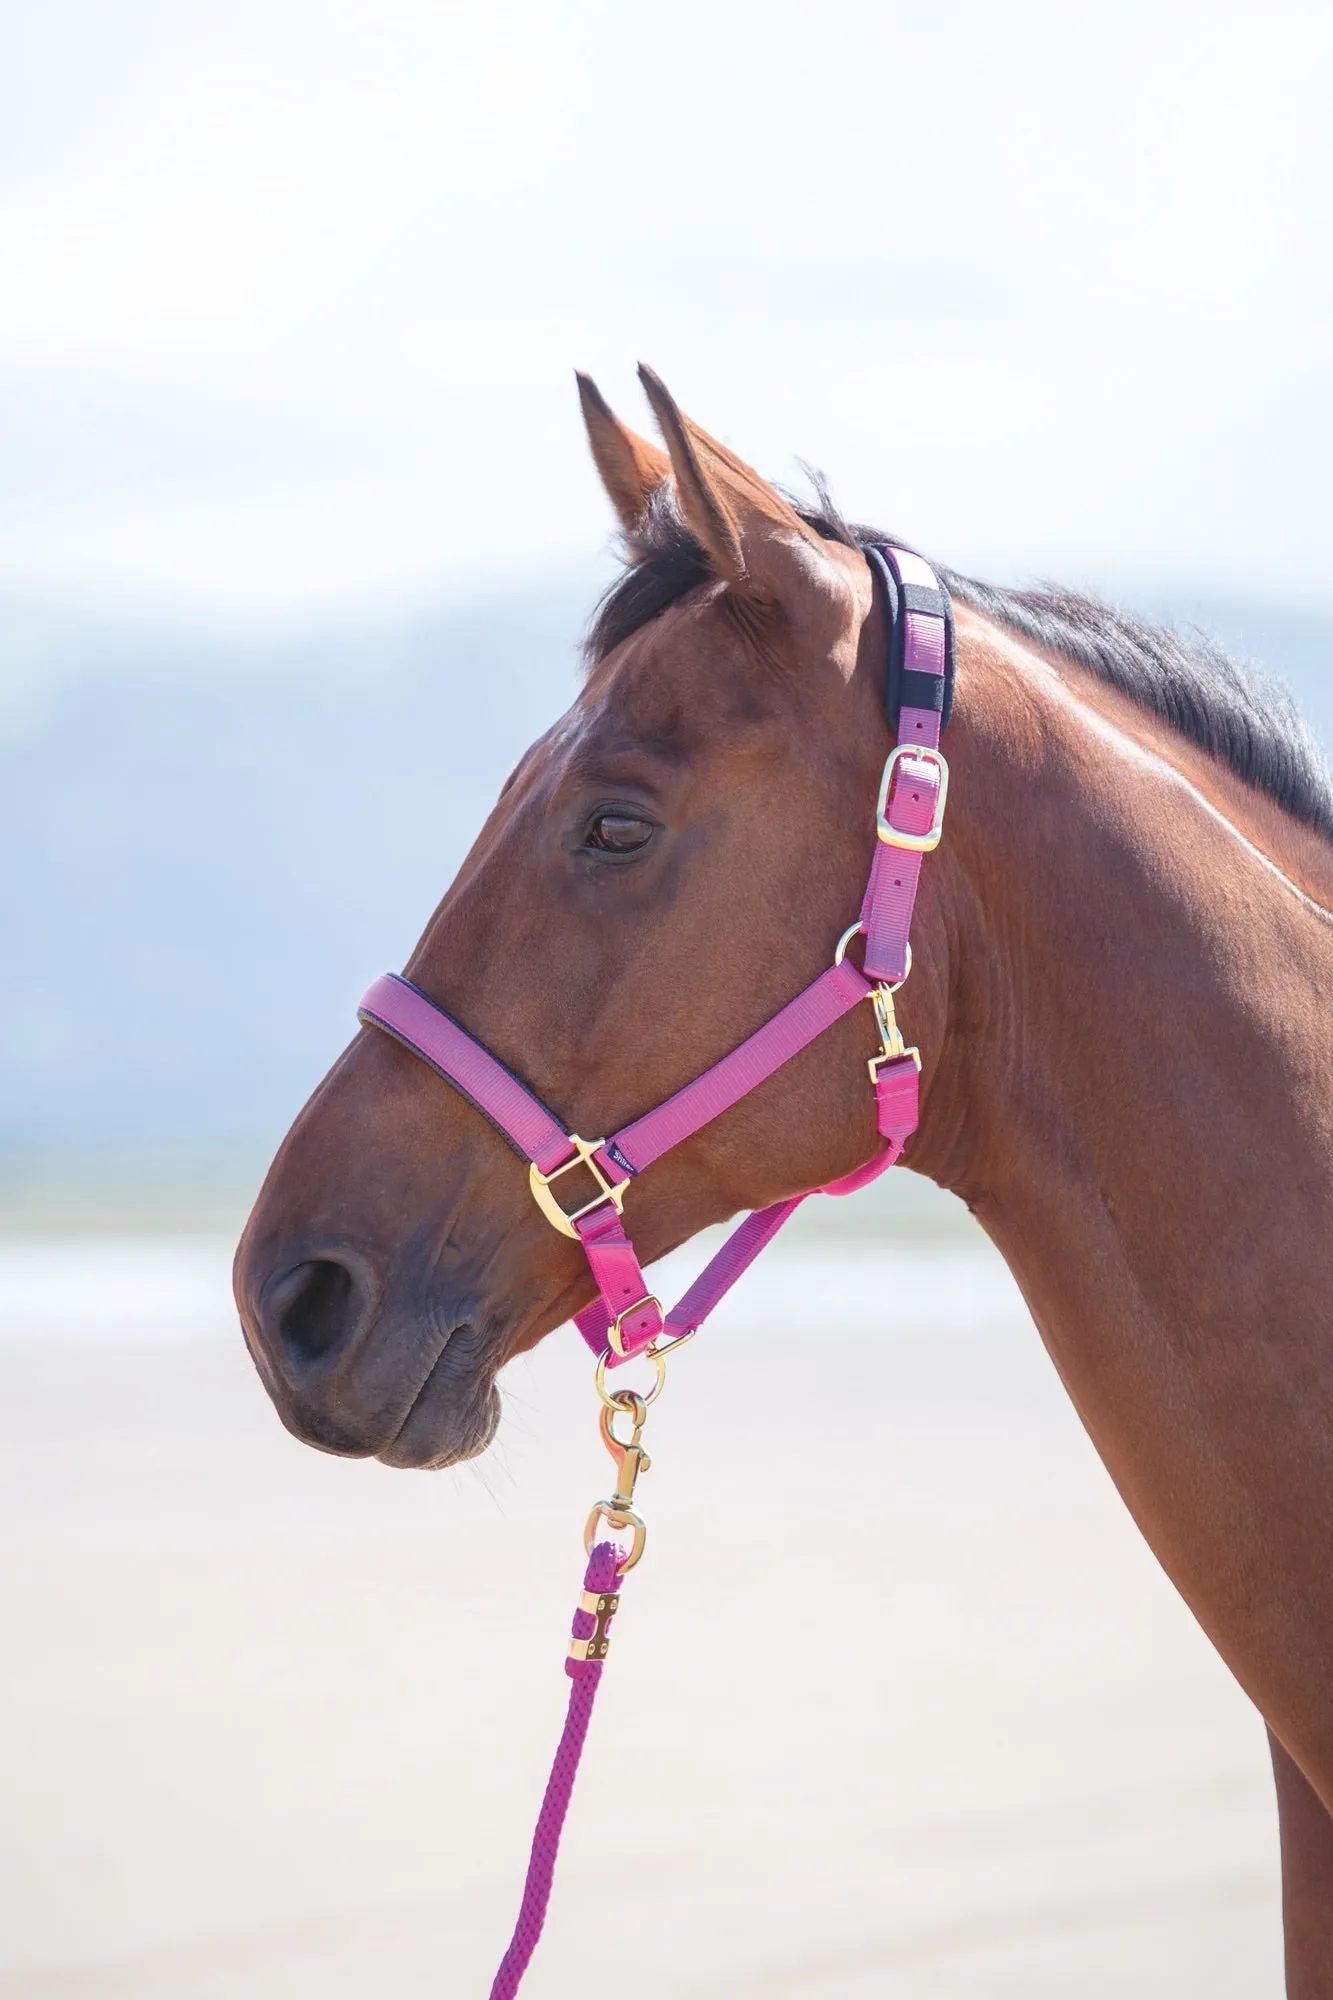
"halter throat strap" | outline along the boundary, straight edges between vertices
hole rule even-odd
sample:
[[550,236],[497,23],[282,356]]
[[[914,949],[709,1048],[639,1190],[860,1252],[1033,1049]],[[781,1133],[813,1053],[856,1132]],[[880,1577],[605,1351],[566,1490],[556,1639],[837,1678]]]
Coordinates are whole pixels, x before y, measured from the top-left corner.
[[[952,622],[947,593],[926,562],[909,551],[888,546],[865,551],[888,596],[892,638],[887,699],[896,703],[896,743],[884,767],[877,804],[875,852],[858,920],[844,935],[833,964],[736,1048],[657,1107],[605,1138],[589,1141],[574,1133],[497,1057],[409,980],[389,973],[374,981],[357,1009],[361,1022],[390,1034],[466,1097],[528,1166],[531,1191],[548,1222],[582,1244],[599,1296],[575,1321],[586,1343],[610,1365],[688,1339],[810,1192],[850,1193],[895,1163],[917,1124],[920,1060],[898,1033],[891,994],[910,971],[910,928],[923,856],[940,841],[949,775],[937,743],[952,701]],[[874,1003],[883,1049],[868,1065],[882,1150],[844,1179],[790,1198],[745,1218],[670,1313],[649,1291],[622,1217],[626,1187],[653,1163],[745,1097],[864,999]],[[865,939],[863,972],[845,957],[846,946],[859,931]]]

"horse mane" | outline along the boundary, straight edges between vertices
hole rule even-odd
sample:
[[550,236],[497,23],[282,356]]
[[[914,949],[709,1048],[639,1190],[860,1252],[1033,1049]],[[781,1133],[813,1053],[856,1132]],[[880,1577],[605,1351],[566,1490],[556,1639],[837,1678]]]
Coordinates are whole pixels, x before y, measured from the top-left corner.
[[[998,587],[931,563],[953,596],[1039,646],[1062,654],[1153,713],[1296,819],[1333,839],[1333,782],[1314,736],[1284,683],[1234,659],[1207,634],[1153,624],[1095,598],[1054,587],[1026,590]],[[677,513],[668,487],[662,487],[627,545],[627,568],[605,593],[595,611],[584,650],[593,664],[692,590],[712,579],[706,556]],[[855,549],[886,541],[908,548],[898,537],[844,519],[817,478],[817,507],[796,506],[801,518],[824,538]]]

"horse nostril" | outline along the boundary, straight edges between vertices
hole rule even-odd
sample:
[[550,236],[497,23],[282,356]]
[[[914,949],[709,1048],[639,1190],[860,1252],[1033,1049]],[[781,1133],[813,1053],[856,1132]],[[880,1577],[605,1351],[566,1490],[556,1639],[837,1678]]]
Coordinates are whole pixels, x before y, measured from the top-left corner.
[[289,1357],[299,1364],[316,1362],[338,1347],[354,1330],[360,1319],[363,1305],[361,1289],[353,1272],[341,1262],[322,1259],[296,1265],[270,1286],[264,1302],[264,1315]]

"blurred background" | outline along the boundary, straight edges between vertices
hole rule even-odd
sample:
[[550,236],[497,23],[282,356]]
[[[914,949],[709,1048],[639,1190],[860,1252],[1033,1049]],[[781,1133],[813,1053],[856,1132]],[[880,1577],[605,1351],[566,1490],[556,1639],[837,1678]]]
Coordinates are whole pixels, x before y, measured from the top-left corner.
[[[779,481],[819,467],[842,505],[961,567],[1006,581],[1054,577],[1211,632],[1291,684],[1324,742],[1333,730],[1329,485],[1333,15],[1319,5],[791,5],[263,0],[182,7],[155,0],[0,0],[0,1293],[10,1815],[0,1839],[0,1996],[480,1993],[504,1937],[561,1692],[559,1662],[581,1512],[603,1480],[579,1357],[566,1339],[512,1372],[502,1439],[482,1467],[426,1480],[322,1460],[284,1437],[249,1372],[227,1296],[228,1250],[276,1141],[340,1046],[367,977],[402,962],[515,756],[570,698],[580,629],[612,569],[607,506],[586,458],[571,370],[584,366],[636,424],[635,360],[649,359],[690,412]],[[681,1368],[652,1492],[657,1558],[637,1578],[533,1995],[582,1992],[614,1911],[642,1943],[643,1995],[1278,1994],[1275,1832],[1260,1727],[1143,1551],[1062,1398],[1004,1270],[955,1204],[899,1174],[889,1189],[815,1220]],[[724,1555],[706,1502],[724,1462],[754,1475]],[[835,1646],[812,1607],[822,1578],[846,1606]],[[814,1326],[792,1312],[816,1282],[841,1304]],[[624,1834],[630,1881],[607,1866],[607,1829]]]

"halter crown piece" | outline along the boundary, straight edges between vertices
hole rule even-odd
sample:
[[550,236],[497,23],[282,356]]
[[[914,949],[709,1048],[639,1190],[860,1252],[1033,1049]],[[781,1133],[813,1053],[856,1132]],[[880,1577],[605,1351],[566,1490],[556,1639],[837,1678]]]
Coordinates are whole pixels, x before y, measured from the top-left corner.
[[[469,1100],[528,1164],[532,1194],[550,1224],[582,1244],[599,1296],[574,1321],[597,1360],[602,1437],[617,1466],[616,1490],[592,1510],[584,1537],[590,1560],[566,1669],[573,1683],[566,1726],[539,1819],[517,1929],[491,1990],[491,2000],[512,2000],[540,1935],[562,1826],[619,1598],[615,1586],[642,1554],[646,1530],[633,1508],[635,1480],[648,1464],[640,1443],[647,1407],[661,1390],[667,1353],[692,1335],[809,1193],[850,1194],[896,1163],[918,1120],[920,1054],[906,1048],[895,1020],[893,993],[910,972],[910,929],[923,857],[940,843],[949,773],[938,745],[953,704],[953,631],[949,598],[930,566],[912,552],[886,545],[864,551],[886,592],[892,632],[885,699],[897,740],[885,764],[877,800],[874,856],[858,919],[842,936],[832,965],[746,1040],[679,1092],[608,1138],[588,1140],[571,1131],[498,1059],[415,986],[395,974],[377,978],[359,1004],[358,1019],[395,1037]],[[868,1064],[883,1150],[849,1176],[748,1215],[669,1312],[649,1290],[621,1217],[626,1189],[652,1163],[738,1102],[864,999],[873,1005],[883,1048]],[[606,1388],[607,1372],[642,1356],[656,1369],[651,1395]],[[863,971],[847,960],[846,948],[858,933],[864,938]],[[618,1417],[632,1428],[627,1442],[615,1434]],[[608,1537],[629,1534],[628,1549]]]

